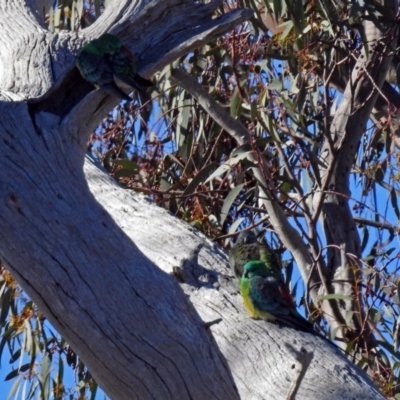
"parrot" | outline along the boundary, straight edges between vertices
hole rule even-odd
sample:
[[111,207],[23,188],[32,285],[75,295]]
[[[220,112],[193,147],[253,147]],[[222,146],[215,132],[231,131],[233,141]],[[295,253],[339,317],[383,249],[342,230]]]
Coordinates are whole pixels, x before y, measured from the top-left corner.
[[142,77],[136,73],[136,68],[134,56],[127,47],[123,46],[118,36],[107,33],[85,45],[80,52],[77,58],[76,64],[83,78],[94,84],[98,88],[123,100],[132,100],[118,85],[126,85],[142,93],[145,93],[144,88],[152,87],[152,82]]
[[282,324],[298,330],[319,335],[314,329],[313,325],[298,313],[292,297],[283,281],[277,278],[273,272],[264,261],[258,260],[252,260],[245,263],[243,268],[244,272],[240,281],[240,288],[244,303],[250,315],[254,319],[261,319]]
[[252,231],[241,231],[234,245],[230,250],[229,255],[229,262],[232,270],[237,278],[240,280],[244,272],[243,267],[250,260],[263,260],[275,274],[275,278],[283,280],[282,271],[279,260],[269,247],[258,242],[256,234]]

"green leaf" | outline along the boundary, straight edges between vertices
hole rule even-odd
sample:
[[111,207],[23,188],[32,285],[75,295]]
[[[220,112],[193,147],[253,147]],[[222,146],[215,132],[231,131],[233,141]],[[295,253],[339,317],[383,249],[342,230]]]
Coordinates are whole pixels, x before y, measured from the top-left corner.
[[11,399],[14,395],[17,399],[17,396],[16,396],[19,390],[21,381],[22,380],[22,376],[19,376],[14,383],[11,388],[9,394],[8,392],[7,400]]
[[12,354],[9,361],[10,364],[16,361],[20,357],[21,353],[21,348],[19,349]]
[[361,252],[363,252],[364,251],[369,240],[369,229],[365,226],[363,226],[363,234],[361,246]]
[[232,233],[236,232],[237,228],[247,219],[243,217],[240,217],[242,218],[238,218],[234,223],[233,222],[229,229],[228,234],[232,234]]
[[392,317],[393,319],[394,313],[393,315],[393,310],[385,305],[383,308],[384,313],[387,317],[391,319]]
[[33,399],[35,395],[36,389],[38,387],[39,383],[37,380],[33,382],[30,388],[27,398],[27,400],[29,400]]
[[186,93],[184,90],[179,96],[178,100],[177,109],[179,113],[177,119],[176,126],[175,139],[178,147],[184,143],[185,137],[187,133],[187,129],[188,113],[189,109],[188,105],[187,100],[185,100]]
[[168,180],[168,177],[166,176],[162,176],[160,179],[160,188],[161,190],[166,192],[167,191],[171,188],[172,185],[171,184]]
[[23,365],[18,369],[16,369],[12,371],[8,374],[7,375],[4,380],[7,381],[12,379],[19,375],[20,372],[24,372],[29,370],[30,369],[30,365],[31,364],[27,363]]
[[293,261],[289,261],[291,262],[288,262],[284,269],[285,271],[285,282],[288,287],[289,287],[289,285],[292,280],[293,269],[294,265],[293,266]]
[[231,166],[233,166],[239,163],[239,161],[244,160],[250,160],[249,157],[249,156],[252,152],[252,150],[245,152],[242,153],[229,158],[226,163],[227,164]]
[[9,288],[2,297],[1,299],[1,303],[0,324],[0,328],[4,326],[7,317],[9,313],[11,302],[11,301],[14,291],[13,289]]
[[121,168],[123,169],[118,169],[118,170],[114,172],[113,177],[117,180],[124,177],[131,177],[135,175],[135,172],[130,169],[129,169]]
[[251,188],[246,190],[246,193],[241,198],[241,202],[237,207],[237,212],[240,212],[248,200],[250,198],[254,196],[256,188],[254,187]]
[[50,388],[50,374],[51,362],[50,357],[46,354],[45,356],[44,354],[41,364],[41,370],[39,375],[39,379],[41,390],[41,395],[42,399],[47,399],[49,398]]
[[263,127],[266,132],[271,136],[273,140],[279,143],[281,140],[273,124],[273,120],[269,115],[268,117],[267,113],[262,112],[261,114],[260,112],[261,118],[262,119],[258,119],[258,120]]
[[329,334],[329,339],[333,342],[335,340],[337,333],[341,328],[340,326],[336,327],[334,329],[330,329]]
[[38,338],[35,334],[33,337],[31,349],[30,354],[30,365],[32,365],[33,367],[36,357],[38,347],[40,351],[39,345]]
[[130,170],[137,171],[138,167],[138,165],[136,162],[128,160],[112,160],[112,163],[116,165],[123,166],[125,170],[126,169]]
[[375,293],[378,293],[380,288],[380,277],[378,273],[375,273],[373,276],[373,281],[374,289]]
[[251,119],[253,122],[257,120],[257,113],[258,105],[256,100],[254,100],[251,102],[250,109],[250,113]]
[[31,353],[32,348],[32,344],[34,335],[32,332],[30,321],[27,319],[25,319],[24,322],[24,335],[25,335],[23,348],[29,353]]
[[13,370],[9,373],[8,373],[4,379],[6,381],[10,380],[18,376],[19,375],[19,371],[18,369],[14,369],[16,370]]
[[400,279],[397,283],[397,295],[400,303]]
[[[1,300],[2,302],[1,298],[3,297],[4,293],[7,288],[7,286],[5,280],[3,280],[2,282],[1,280],[0,287],[0,309],[1,307]],[[1,279],[2,279],[1,275],[0,278]],[[1,324],[0,326],[1,328]]]
[[[285,40],[285,39],[290,32],[293,28],[294,26],[292,20],[289,20],[280,24],[280,27],[283,27],[284,29],[280,37],[281,42],[282,41]],[[273,58],[277,58],[274,54],[273,57]]]
[[90,400],[94,400],[96,399],[96,395],[98,387],[97,383],[95,382],[97,381],[93,381],[93,384],[92,384],[90,389],[91,393],[91,395]]
[[62,357],[59,357],[58,362],[59,363],[58,374],[57,379],[59,384],[63,382],[64,370],[64,363]]
[[198,185],[203,182],[207,183],[210,179],[213,174],[212,173],[217,167],[218,163],[214,162],[207,165],[201,170],[197,173],[197,175],[193,178],[184,191],[182,195],[183,197],[188,195],[193,194]]
[[[222,164],[206,179],[205,183],[209,182],[215,178],[225,173],[226,171],[231,170],[231,168],[230,166],[226,164]],[[214,164],[216,164],[215,162]]]
[[220,218],[220,222],[221,226],[223,225],[231,207],[234,201],[243,188],[244,184],[240,184],[233,188],[226,197],[223,204],[221,211]]
[[369,314],[374,324],[376,324],[380,322],[382,322],[382,313],[378,310],[374,308],[372,308],[369,310]]
[[278,79],[275,79],[271,81],[267,86],[269,90],[277,90],[279,91],[283,89],[283,85],[282,81]]
[[398,209],[397,198],[396,191],[392,188],[390,191],[391,203],[395,213],[398,219],[400,218],[399,207]]
[[251,145],[247,143],[242,145],[241,145],[236,148],[235,149],[231,154],[231,158],[239,156],[244,153],[247,153],[252,150]]
[[356,314],[356,311],[347,311],[345,315],[345,320],[346,324],[350,326],[350,323],[352,319],[354,314]]
[[188,134],[188,129],[189,121],[191,114],[191,99],[185,99],[183,103],[183,108],[180,113],[177,122],[182,134],[178,142],[178,146],[181,147],[185,141],[186,138]]
[[[186,135],[186,138],[184,142],[179,147],[179,152],[182,158],[186,161],[189,159],[192,153],[192,150],[194,142],[194,135],[190,133]],[[189,172],[188,171],[188,166],[189,166],[193,165],[190,163],[186,163],[185,173]]]
[[239,91],[238,86],[236,86],[233,93],[231,103],[230,112],[231,116],[235,118],[241,115],[242,109],[242,100],[240,96],[240,92]]
[[[81,26],[82,15],[84,7],[84,1],[82,0],[76,0],[75,4],[76,12],[77,10],[76,16],[77,20],[75,24],[71,23],[72,30],[75,31],[79,30]],[[96,11],[96,17],[98,18],[100,15],[100,11],[99,6],[98,9]],[[95,8],[96,6],[96,1],[95,3]]]
[[317,301],[329,300],[333,299],[334,300],[352,300],[352,297],[346,295],[340,294],[329,294],[327,295],[319,296],[317,299]]
[[15,326],[10,326],[2,336],[0,344],[0,361],[1,359],[3,350],[6,343],[8,342],[12,335],[15,331]]
[[388,351],[398,359],[400,359],[400,352],[394,350],[392,345],[384,341],[376,340],[376,344],[380,346],[381,346]]
[[60,28],[60,25],[62,10],[60,5],[55,11],[54,16],[54,32],[59,32]]

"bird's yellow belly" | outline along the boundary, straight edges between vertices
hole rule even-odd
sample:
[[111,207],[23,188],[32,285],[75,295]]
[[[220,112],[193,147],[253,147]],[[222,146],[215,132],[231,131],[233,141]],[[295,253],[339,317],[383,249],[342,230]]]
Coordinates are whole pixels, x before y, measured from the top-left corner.
[[261,319],[270,321],[274,321],[275,317],[273,315],[266,311],[259,310],[254,307],[254,305],[249,296],[244,296],[246,297],[243,297],[245,307],[246,307],[251,317],[255,319]]

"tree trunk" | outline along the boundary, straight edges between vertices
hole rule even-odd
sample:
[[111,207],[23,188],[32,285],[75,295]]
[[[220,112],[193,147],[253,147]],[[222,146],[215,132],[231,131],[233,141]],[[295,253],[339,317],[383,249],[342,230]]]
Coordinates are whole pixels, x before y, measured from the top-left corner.
[[[175,59],[227,31],[251,16],[249,10],[237,10],[218,18],[211,18],[219,0],[204,5],[182,0],[136,1],[118,1],[94,24],[83,32],[84,38],[71,33],[52,34],[47,32],[33,1],[0,1],[1,36],[0,79],[2,89],[0,93],[0,160],[2,172],[0,182],[0,255],[23,288],[84,361],[99,384],[112,399],[231,399],[286,398],[290,389],[298,380],[302,347],[314,354],[296,399],[381,398],[368,377],[340,355],[334,347],[317,337],[248,318],[242,304],[237,282],[227,267],[227,257],[218,247],[184,223],[148,202],[141,196],[122,189],[89,161],[84,164],[84,148],[89,134],[116,102],[114,98],[94,89],[81,78],[73,63],[82,43],[107,31],[118,34],[137,56],[140,74],[149,76]],[[221,322],[208,327],[204,323],[222,317]]]

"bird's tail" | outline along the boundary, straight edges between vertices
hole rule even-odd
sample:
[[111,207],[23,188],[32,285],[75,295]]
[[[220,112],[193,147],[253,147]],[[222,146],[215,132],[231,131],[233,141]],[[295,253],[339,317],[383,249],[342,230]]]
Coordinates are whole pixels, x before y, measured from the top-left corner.
[[293,314],[289,314],[287,315],[283,315],[275,316],[277,322],[301,331],[314,334],[314,335],[318,335],[318,332],[315,331],[313,325],[308,321],[299,315],[300,316],[291,315]]
[[132,101],[132,98],[128,95],[113,82],[112,83],[102,84],[100,87],[103,91],[112,95],[122,100]]
[[144,78],[138,74],[135,74],[134,80],[136,84],[142,88],[146,88],[154,86],[153,85],[153,83],[151,81]]

